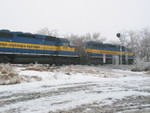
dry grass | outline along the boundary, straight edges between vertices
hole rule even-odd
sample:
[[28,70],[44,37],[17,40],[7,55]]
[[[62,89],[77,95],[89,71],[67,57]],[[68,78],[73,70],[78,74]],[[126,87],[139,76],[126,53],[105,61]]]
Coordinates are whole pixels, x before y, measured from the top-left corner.
[[10,64],[0,64],[0,70],[1,74],[16,73],[15,72],[15,68]]
[[75,73],[73,74],[79,73],[92,74],[98,74],[99,72],[99,71],[88,69],[82,69],[77,67],[71,66],[65,66],[67,67],[55,68],[54,71],[60,72],[64,72],[68,75],[71,75],[71,73]]
[[27,70],[40,71],[48,71],[48,68],[43,66],[31,66],[26,68],[23,70]]
[[141,68],[135,67],[130,70],[134,72],[139,72],[143,70],[139,69]]
[[24,82],[28,82],[37,81],[41,81],[43,79],[37,76],[32,76],[22,75],[21,77],[21,81]]
[[41,78],[36,76],[30,76],[32,77],[28,76],[25,75],[21,76],[20,76],[16,74],[11,73],[7,75],[0,75],[0,85],[6,85],[13,84],[17,84],[23,82],[28,82],[37,81],[41,81],[42,79]]
[[9,64],[0,64],[0,85],[3,85],[16,84],[23,82],[39,81],[43,80],[39,77],[35,76],[27,76],[25,75],[19,76],[15,70],[15,68],[16,66]]
[[28,67],[25,69],[23,70],[27,70],[40,71],[48,71],[48,69],[44,68],[38,68],[32,67]]
[[76,74],[77,73],[92,74],[103,74],[103,72],[90,69],[82,69],[77,67],[71,66],[64,66],[60,67],[56,66],[46,66],[39,64],[34,64],[36,65],[31,65],[28,67],[22,70],[30,70],[39,71],[43,72],[41,71],[55,72],[61,72],[66,74],[67,75]]
[[150,75],[150,71],[147,71],[146,74]]
[[126,75],[118,74],[117,75],[115,74],[103,71],[95,70],[88,68],[90,69],[77,67],[71,66],[65,66],[67,67],[63,67],[59,69],[53,70],[59,72],[63,72],[67,75],[68,75],[72,76],[70,75],[80,73],[85,75],[89,74],[97,77],[108,78],[113,78],[126,77]]
[[14,73],[10,73],[5,75],[0,75],[0,85],[5,85],[12,84],[16,84],[21,82],[21,78],[16,74]]
[[14,66],[13,66],[10,64],[0,64],[0,85],[15,84],[20,83],[20,79],[18,75],[15,70]]
[[31,64],[26,68],[22,70],[28,70],[39,71],[43,72],[41,71],[48,71],[52,72],[57,69],[58,69],[58,67],[45,65],[39,64],[35,63],[37,64]]

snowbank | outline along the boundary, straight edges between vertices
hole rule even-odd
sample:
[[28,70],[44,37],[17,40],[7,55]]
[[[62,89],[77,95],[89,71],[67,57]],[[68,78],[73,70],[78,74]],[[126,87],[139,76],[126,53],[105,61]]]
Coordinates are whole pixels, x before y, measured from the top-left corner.
[[121,74],[117,74],[104,71],[98,69],[101,67],[97,67],[97,69],[87,66],[72,66],[74,65],[66,66],[51,66],[37,64],[33,65],[21,65],[23,66],[7,64],[2,64],[0,70],[1,68],[0,81],[0,85],[16,84],[20,83],[29,82],[39,81],[48,80],[65,80],[85,77],[93,77],[110,78],[115,78],[126,77],[126,75]]

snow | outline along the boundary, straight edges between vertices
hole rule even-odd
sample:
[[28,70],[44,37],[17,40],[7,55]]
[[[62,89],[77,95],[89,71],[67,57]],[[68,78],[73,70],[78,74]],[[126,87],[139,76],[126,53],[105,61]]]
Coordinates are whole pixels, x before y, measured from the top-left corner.
[[[143,90],[149,89],[148,83],[150,82],[150,77],[142,72],[137,73],[129,71],[113,69],[104,69],[99,66],[95,67],[85,66],[72,66],[71,70],[69,72],[65,70],[71,68],[68,66],[64,66],[57,70],[52,72],[48,71],[43,71],[23,70],[25,67],[22,68],[16,67],[16,69],[20,76],[26,75],[27,76],[36,76],[41,78],[41,81],[22,82],[21,84],[9,85],[0,85],[0,102],[10,101],[10,102],[0,106],[0,112],[4,113],[9,111],[10,112],[33,113],[43,113],[54,112],[60,110],[65,110],[72,109],[85,104],[100,103],[99,106],[106,105],[111,105],[115,101],[120,100],[129,96],[150,96],[150,92],[144,92]],[[81,72],[78,72],[79,68]],[[90,72],[92,69],[92,73]]]

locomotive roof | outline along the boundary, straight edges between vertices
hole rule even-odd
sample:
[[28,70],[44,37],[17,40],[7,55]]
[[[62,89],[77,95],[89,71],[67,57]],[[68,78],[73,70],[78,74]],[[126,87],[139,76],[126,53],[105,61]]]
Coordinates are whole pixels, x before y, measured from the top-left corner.
[[10,32],[10,30],[5,29],[1,29],[3,30],[0,30],[0,32]]
[[65,38],[58,38],[59,42],[60,41],[68,42],[69,40]]

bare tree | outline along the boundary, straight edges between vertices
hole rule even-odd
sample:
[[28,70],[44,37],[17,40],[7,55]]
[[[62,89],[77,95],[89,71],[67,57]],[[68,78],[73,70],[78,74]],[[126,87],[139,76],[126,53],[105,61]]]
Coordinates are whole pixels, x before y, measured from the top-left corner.
[[129,30],[128,35],[130,39],[128,43],[128,47],[130,47],[132,51],[133,53],[134,51],[135,56],[143,59],[148,62],[150,59],[150,30],[147,28],[142,29],[144,30],[138,31],[130,31]]
[[38,34],[52,36],[56,36],[54,37],[58,36],[58,31],[55,29],[51,30],[47,27],[43,28],[42,28],[37,31]]
[[150,60],[150,30],[147,28],[143,29],[140,33],[140,37],[142,38],[141,43],[141,54],[142,52],[141,56],[145,59],[145,61],[149,62]]
[[141,39],[138,31],[136,31],[130,30],[132,31],[127,31],[128,37],[127,43],[127,47],[131,50],[132,50],[133,54],[134,52],[135,57],[140,57],[141,45]]
[[97,32],[91,34],[89,33],[85,34],[84,37],[87,41],[92,41],[103,42],[107,39],[105,37],[101,36],[101,33]]
[[82,63],[84,63],[88,60],[88,56],[86,52],[86,43],[90,41],[97,41],[102,42],[106,39],[103,37],[102,37],[100,33],[92,33],[94,34],[87,33],[87,34],[79,36],[80,35],[76,35],[72,34],[69,36],[67,36],[73,46],[75,46],[77,54],[78,54],[80,58]]

